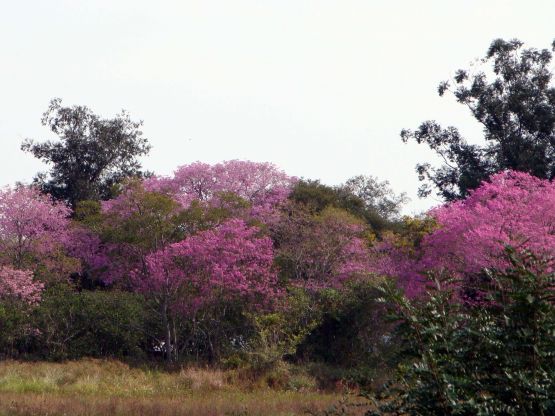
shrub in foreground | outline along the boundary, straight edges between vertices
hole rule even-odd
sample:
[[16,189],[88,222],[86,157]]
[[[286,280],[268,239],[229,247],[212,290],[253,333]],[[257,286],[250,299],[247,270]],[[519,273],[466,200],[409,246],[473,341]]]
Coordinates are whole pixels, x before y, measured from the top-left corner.
[[383,285],[384,299],[389,302],[394,318],[400,321],[399,330],[403,332],[405,343],[405,362],[399,368],[398,377],[379,394],[372,396],[377,406],[367,415],[555,415],[555,311],[553,290],[555,274],[552,260],[539,259],[528,252],[517,254],[508,248],[506,255],[511,267],[503,271],[485,271],[480,289],[484,295],[482,304],[464,304],[457,295],[456,282],[446,277],[435,277],[423,301],[409,300],[391,284]]
[[58,285],[45,291],[42,302],[35,311],[33,325],[37,328],[34,349],[38,355],[50,359],[73,359],[83,357],[125,357],[141,355],[147,340],[144,332],[146,315],[144,298],[139,295],[118,291],[87,291],[77,292],[65,285]]

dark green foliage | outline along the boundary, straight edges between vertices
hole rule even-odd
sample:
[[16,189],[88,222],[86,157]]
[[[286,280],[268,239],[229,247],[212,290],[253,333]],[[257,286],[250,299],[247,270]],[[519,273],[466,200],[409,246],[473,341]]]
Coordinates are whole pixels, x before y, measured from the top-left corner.
[[309,207],[316,212],[320,212],[329,206],[334,206],[340,208],[344,208],[348,207],[353,211],[363,210],[364,204],[362,200],[354,195],[342,194],[332,187],[322,184],[317,180],[301,180],[296,184],[289,198],[296,202],[301,203]]
[[[391,220],[395,219],[401,205],[405,200],[405,195],[395,196],[389,189],[387,183],[380,183],[376,182],[377,186],[381,186],[386,188],[374,188],[374,194],[370,193],[372,183],[362,180],[366,177],[355,177],[344,185],[333,187],[322,184],[316,180],[302,180],[297,183],[290,196],[291,200],[306,206],[314,213],[318,213],[329,207],[341,208],[362,219],[376,231],[380,231],[392,227]],[[361,192],[361,196],[357,195],[356,190]]]
[[[386,309],[378,300],[382,293],[376,288],[377,282],[354,282],[341,291],[328,290],[321,293],[318,303],[322,315],[317,325],[305,339],[298,349],[297,355],[305,360],[323,362],[336,367],[350,369],[351,377],[359,384],[368,385],[381,378],[383,374],[393,367],[398,351],[398,342],[393,331],[394,325],[383,319]],[[356,369],[361,370],[356,374]]]
[[406,361],[399,368],[399,377],[380,394],[372,398],[381,402],[369,415],[555,415],[555,321],[553,260],[539,260],[528,252],[518,256],[511,250],[507,250],[512,266],[507,272],[487,271],[488,281],[480,289],[484,300],[479,304],[467,304],[460,301],[456,292],[450,288],[454,282],[447,278],[436,278],[424,302],[410,301],[397,291],[392,284],[381,287],[395,318],[401,322],[399,329],[404,335]]
[[142,122],[133,122],[125,111],[110,119],[102,119],[85,106],[63,107],[60,99],[53,99],[42,119],[42,124],[59,136],[60,140],[37,143],[27,139],[22,145],[22,150],[29,152],[52,167],[48,175],[41,173],[35,179],[44,192],[51,194],[54,198],[69,202],[73,208],[78,201],[106,199],[112,195],[112,187],[126,177],[142,175],[140,164],[137,157],[147,154],[150,148],[140,129]]
[[179,318],[175,320],[177,339],[181,340],[178,344],[178,358],[185,361],[190,360],[207,363],[216,364],[244,351],[248,342],[254,334],[254,328],[253,323],[244,304],[222,300],[209,306],[198,309],[193,316],[186,318]]
[[50,359],[61,359],[87,357],[120,357],[140,356],[148,341],[145,334],[146,306],[144,299],[140,295],[117,291],[87,291],[77,292],[64,284],[47,289],[43,296],[43,300],[34,312],[33,325],[40,329],[34,337],[34,354]]
[[450,91],[457,101],[469,109],[472,115],[483,127],[485,145],[470,145],[455,127],[442,128],[436,121],[425,121],[415,131],[403,130],[400,135],[404,141],[414,139],[419,143],[425,143],[443,159],[444,164],[437,169],[426,163],[416,165],[420,180],[427,181],[419,190],[422,197],[432,192],[431,185],[437,188],[438,194],[448,201],[464,197],[492,174],[507,169],[527,172],[541,178],[553,179],[555,175],[555,89],[552,85],[552,72],[550,66],[552,54],[549,50],[523,49],[523,43],[517,40],[506,41],[499,39],[493,41],[482,63],[492,67],[475,72],[459,70],[453,80],[452,85],[448,82],[441,83],[438,89],[440,96]]
[[17,300],[11,300],[5,299],[0,302],[0,357],[14,357],[26,351],[29,336],[32,331],[29,319],[29,315],[31,307],[25,303]]

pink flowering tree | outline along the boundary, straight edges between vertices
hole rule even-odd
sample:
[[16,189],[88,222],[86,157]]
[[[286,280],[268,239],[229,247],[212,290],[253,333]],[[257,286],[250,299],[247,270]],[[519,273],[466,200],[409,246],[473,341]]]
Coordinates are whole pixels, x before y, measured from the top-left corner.
[[33,281],[33,272],[28,270],[20,270],[14,269],[8,266],[0,266],[0,299],[5,300],[17,299],[31,305],[39,302],[41,298],[41,294],[44,287],[43,283]]
[[70,210],[66,205],[54,201],[48,196],[41,194],[37,189],[29,187],[8,188],[0,190],[0,242],[1,262],[12,265],[17,269],[29,268],[35,271],[41,268],[57,273],[64,274],[78,269],[79,265],[63,254],[68,241],[70,225]]
[[94,269],[101,270],[101,279],[110,284],[117,283],[121,285],[122,281],[138,270],[146,271],[146,257],[199,232],[216,227],[233,216],[232,210],[220,207],[216,208],[194,201],[185,208],[171,196],[163,192],[147,190],[141,182],[132,182],[127,184],[122,194],[113,200],[103,203],[101,213],[89,215],[83,221],[96,235],[89,233],[82,233],[73,240],[80,243],[78,251],[87,256],[87,262]]
[[[202,230],[214,227],[229,218],[241,218],[249,222],[270,223],[280,218],[278,208],[285,202],[296,179],[287,175],[272,164],[233,160],[212,165],[198,162],[178,168],[173,177],[157,177],[148,179],[141,183],[134,181],[127,183],[119,196],[111,200],[102,202],[102,211],[105,220],[103,229],[112,228],[109,237],[104,239],[103,252],[89,258],[89,262],[101,266],[103,261],[109,258],[105,252],[120,253],[119,272],[115,271],[114,264],[105,263],[106,268],[112,276],[124,274],[129,267],[126,263],[140,262],[144,264],[143,256],[156,251],[171,243]],[[93,252],[94,250],[89,247],[78,252]],[[81,233],[80,241],[85,242]]]
[[95,283],[101,283],[127,290],[132,288],[129,282],[129,276],[132,270],[144,269],[146,256],[184,237],[182,225],[178,218],[182,209],[171,197],[154,192],[145,191],[141,180],[133,180],[124,184],[123,191],[117,198],[107,201],[90,201],[80,202],[76,207],[74,223],[71,232],[70,253],[82,260],[88,279]]
[[225,301],[246,302],[253,308],[264,307],[277,293],[277,278],[273,266],[273,249],[271,240],[267,237],[261,236],[259,228],[247,226],[242,220],[232,219],[213,229],[203,231],[146,256],[146,270],[137,270],[133,273],[132,280],[137,290],[155,298],[160,307],[160,313],[165,332],[167,359],[176,358],[178,341],[175,329],[175,320],[180,316],[192,317],[198,309],[212,303]]
[[149,179],[145,183],[146,189],[170,194],[185,207],[189,206],[192,201],[201,201],[217,204],[221,202],[221,196],[230,193],[248,202],[251,206],[251,215],[267,221],[275,212],[275,208],[286,200],[297,178],[289,176],[272,164],[248,161],[232,160],[212,165],[198,162],[183,166],[177,169],[172,177],[161,177]]
[[429,271],[450,273],[466,281],[470,276],[475,275],[485,268],[493,267],[502,269],[508,266],[504,253],[505,247],[509,245],[518,250],[527,249],[538,255],[555,256],[555,184],[520,172],[506,171],[494,175],[466,198],[431,210],[429,214],[436,224],[435,230],[424,236],[418,248],[410,253],[402,247],[390,241],[378,245],[376,249],[382,253],[379,271],[398,276],[404,285],[411,288],[411,292],[416,293],[422,288],[422,275]]
[[13,354],[17,349],[16,347],[17,341],[29,335],[33,330],[31,323],[30,316],[32,309],[40,302],[43,289],[43,283],[34,280],[32,271],[15,269],[9,266],[0,266],[0,347],[3,353]]

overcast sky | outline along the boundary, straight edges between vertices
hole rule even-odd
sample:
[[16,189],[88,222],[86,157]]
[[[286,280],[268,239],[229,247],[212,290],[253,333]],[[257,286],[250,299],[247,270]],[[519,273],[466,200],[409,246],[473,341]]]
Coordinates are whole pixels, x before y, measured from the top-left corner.
[[404,212],[414,214],[440,202],[436,199],[419,200],[416,195],[418,181],[413,167],[418,161],[433,160],[431,153],[419,145],[403,145],[398,135],[402,128],[413,128],[426,118],[457,126],[473,141],[480,139],[480,128],[454,99],[437,97],[437,84],[485,53],[493,38],[518,38],[535,47],[548,48],[555,37],[555,1],[461,0],[372,0],[176,1],[102,0],[0,0],[0,184],[10,184],[17,180],[28,181],[43,166],[18,149],[22,140],[28,137],[38,139],[53,138],[39,121],[51,98],[60,97],[66,105],[84,104],[107,118],[126,108],[134,119],[144,119],[144,132],[154,148],[144,162],[145,167],[161,174],[169,174],[178,166],[198,160],[209,162],[236,159],[273,162],[292,175],[322,180],[326,184],[337,184],[356,174],[370,174],[389,181],[396,192],[405,192],[413,199]]

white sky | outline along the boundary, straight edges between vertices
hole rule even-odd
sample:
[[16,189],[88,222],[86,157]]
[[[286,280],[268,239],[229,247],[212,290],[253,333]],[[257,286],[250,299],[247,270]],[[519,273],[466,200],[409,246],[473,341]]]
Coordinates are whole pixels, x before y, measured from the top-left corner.
[[437,84],[474,59],[483,56],[493,38],[518,38],[535,47],[548,48],[555,37],[555,0],[473,0],[455,1],[376,0],[172,1],[104,0],[0,0],[0,185],[20,180],[29,181],[42,165],[18,149],[23,138],[53,138],[39,121],[51,98],[61,96],[65,105],[84,104],[108,118],[125,107],[134,119],[144,119],[144,132],[154,147],[143,166],[160,174],[170,174],[177,166],[198,160],[212,162],[237,158],[276,163],[288,173],[336,184],[358,174],[370,174],[389,181],[396,192],[407,192],[412,199],[405,213],[415,213],[438,203],[436,199],[419,200],[416,195],[418,183],[414,167],[418,161],[434,159],[423,146],[402,144],[398,134],[402,128],[416,128],[421,121],[432,119],[457,126],[473,141],[480,138],[480,128],[454,99],[437,97]]

